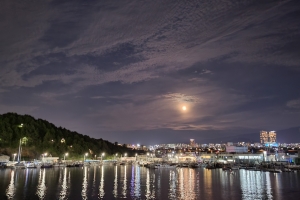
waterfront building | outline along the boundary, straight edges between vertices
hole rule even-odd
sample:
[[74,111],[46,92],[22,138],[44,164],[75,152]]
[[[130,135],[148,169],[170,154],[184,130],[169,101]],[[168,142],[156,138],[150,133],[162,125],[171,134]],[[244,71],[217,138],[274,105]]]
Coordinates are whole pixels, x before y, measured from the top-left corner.
[[239,153],[248,152],[248,147],[246,146],[226,146],[226,152],[231,153]]
[[233,146],[233,142],[227,142],[227,146]]
[[0,163],[7,163],[8,162],[10,157],[9,156],[0,154]]

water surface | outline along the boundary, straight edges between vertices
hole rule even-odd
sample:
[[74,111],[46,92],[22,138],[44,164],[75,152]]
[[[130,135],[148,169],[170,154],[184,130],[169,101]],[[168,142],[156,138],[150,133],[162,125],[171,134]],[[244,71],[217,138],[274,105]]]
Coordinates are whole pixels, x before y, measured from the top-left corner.
[[185,168],[171,169],[150,169],[134,165],[118,166],[105,166],[73,168],[31,169],[20,169],[16,170],[8,169],[0,169],[0,199],[69,199],[73,200],[80,199],[177,199],[189,200],[194,199],[216,199],[220,200],[224,199],[243,199],[247,200],[258,199],[299,199],[300,189],[300,172],[284,173],[277,174],[266,172],[239,170],[233,173],[216,169],[210,170],[202,168],[196,169]]

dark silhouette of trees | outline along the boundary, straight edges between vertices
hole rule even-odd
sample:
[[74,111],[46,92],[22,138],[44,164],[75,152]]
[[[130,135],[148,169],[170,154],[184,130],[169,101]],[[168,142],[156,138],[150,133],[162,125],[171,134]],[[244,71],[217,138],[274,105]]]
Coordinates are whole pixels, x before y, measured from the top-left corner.
[[36,119],[29,115],[21,115],[14,113],[7,113],[0,116],[0,153],[7,152],[11,154],[16,152],[21,138],[24,153],[29,155],[22,155],[29,159],[33,159],[45,152],[53,156],[62,157],[65,152],[69,153],[70,157],[81,157],[88,152],[91,158],[98,157],[103,151],[107,155],[112,155],[117,153],[121,154],[125,152],[134,155],[135,152],[131,152],[125,146],[121,146],[116,143],[112,143],[102,139],[96,139],[66,129],[61,127],[57,127],[48,121],[40,119]]

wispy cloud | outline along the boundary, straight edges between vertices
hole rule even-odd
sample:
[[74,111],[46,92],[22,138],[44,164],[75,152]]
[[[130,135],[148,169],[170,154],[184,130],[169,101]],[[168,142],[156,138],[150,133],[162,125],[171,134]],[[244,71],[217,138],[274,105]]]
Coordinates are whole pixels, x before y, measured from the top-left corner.
[[300,99],[294,99],[296,100],[291,100],[287,102],[286,106],[290,108],[296,109],[300,109]]
[[197,103],[199,102],[199,99],[197,97],[193,96],[186,95],[181,93],[168,93],[170,94],[163,95],[163,97],[171,100],[174,101],[182,102]]

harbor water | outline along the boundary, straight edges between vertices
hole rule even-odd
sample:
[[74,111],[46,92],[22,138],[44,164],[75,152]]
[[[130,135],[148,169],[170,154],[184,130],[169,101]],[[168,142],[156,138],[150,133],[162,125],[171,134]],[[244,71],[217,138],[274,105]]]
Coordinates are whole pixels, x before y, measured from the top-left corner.
[[202,168],[150,169],[136,165],[123,165],[119,166],[107,165],[101,166],[77,167],[69,168],[65,167],[25,169],[0,169],[0,199],[69,199],[71,200],[84,199],[159,199],[163,200],[170,199],[180,199],[184,200],[201,199],[225,199],[243,199],[247,200],[260,199],[299,199],[300,189],[300,171],[296,172],[290,172],[274,173],[258,171],[251,171],[242,169],[231,172],[220,169],[208,169]]

